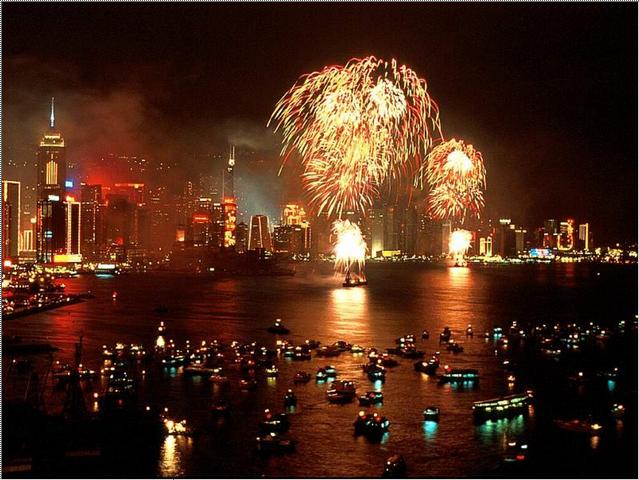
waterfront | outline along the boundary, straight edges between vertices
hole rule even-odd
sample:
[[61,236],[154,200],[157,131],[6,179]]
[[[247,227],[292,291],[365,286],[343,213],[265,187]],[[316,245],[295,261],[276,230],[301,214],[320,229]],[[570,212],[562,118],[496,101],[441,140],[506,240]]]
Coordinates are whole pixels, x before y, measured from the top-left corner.
[[[335,364],[341,378],[356,380],[359,392],[374,389],[360,369],[364,359],[347,352],[334,359],[313,358],[310,362],[279,361],[281,375],[276,381],[260,378],[257,392],[240,392],[232,385],[226,389],[172,372],[151,371],[142,389],[149,398],[202,429],[203,434],[191,439],[169,437],[161,447],[157,461],[125,462],[126,472],[111,464],[111,475],[128,474],[131,468],[139,475],[192,476],[377,477],[384,461],[393,452],[405,456],[411,476],[489,476],[499,466],[506,440],[525,436],[537,450],[537,461],[527,472],[602,474],[636,474],[636,412],[630,412],[623,428],[603,437],[595,446],[589,437],[562,435],[545,427],[549,420],[538,415],[476,426],[471,419],[472,402],[509,393],[506,377],[492,341],[484,340],[482,333],[496,326],[506,327],[513,320],[533,326],[543,322],[611,323],[633,319],[636,313],[637,266],[587,265],[526,265],[506,267],[440,268],[429,264],[370,264],[368,287],[344,289],[327,264],[305,264],[295,277],[229,278],[219,280],[163,274],[110,277],[83,276],[65,280],[68,293],[92,292],[95,298],[79,304],[3,323],[3,334],[52,343],[61,349],[59,357],[70,361],[77,336],[84,335],[84,363],[94,368],[101,363],[101,345],[119,342],[152,344],[159,321],[166,322],[169,337],[181,343],[185,340],[258,341],[273,346],[276,337],[265,330],[278,316],[291,330],[290,340],[297,343],[313,337],[328,345],[337,339],[382,349],[393,346],[395,337],[428,329],[432,338],[417,343],[428,355],[438,349],[437,334],[447,324],[466,349],[461,355],[442,352],[442,363],[480,370],[482,380],[476,389],[456,389],[413,371],[411,360],[400,360],[400,365],[390,371],[382,388],[385,404],[378,410],[392,421],[390,432],[378,445],[353,436],[352,422],[360,407],[329,405],[324,398],[326,385],[311,383],[294,388],[300,404],[291,417],[291,435],[299,441],[295,454],[264,459],[255,455],[254,443],[257,424],[264,408],[282,409],[282,396],[292,385],[292,376],[298,368],[313,372],[322,365]],[[226,397],[234,406],[232,422],[213,427],[208,410],[212,400]],[[443,415],[438,425],[424,424],[421,409],[430,404],[439,406]],[[477,333],[473,339],[464,339],[463,332],[470,322]],[[636,382],[629,393],[636,406]],[[167,306],[167,313],[157,313],[157,305]]]

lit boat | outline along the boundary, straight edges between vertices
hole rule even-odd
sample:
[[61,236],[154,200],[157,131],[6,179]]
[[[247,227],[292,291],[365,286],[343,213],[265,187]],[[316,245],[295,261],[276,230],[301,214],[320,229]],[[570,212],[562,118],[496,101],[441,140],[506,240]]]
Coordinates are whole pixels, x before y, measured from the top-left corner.
[[521,462],[526,460],[528,451],[528,445],[525,443],[520,444],[520,443],[513,441],[510,442],[509,441],[502,457],[504,462],[510,463],[515,462]]
[[521,414],[526,414],[528,411],[528,405],[532,402],[533,394],[532,390],[523,393],[500,397],[488,400],[475,402],[473,404],[473,414],[477,420],[505,417]]
[[295,448],[295,442],[290,438],[280,435],[275,432],[272,432],[265,435],[259,436],[256,439],[256,448],[260,453],[271,454],[285,453],[292,452]]
[[281,323],[281,319],[276,319],[273,325],[267,329],[270,333],[283,334],[289,334],[290,330]]
[[430,375],[434,375],[436,372],[438,367],[438,363],[436,363],[431,359],[428,361],[419,361],[414,364],[414,370]]
[[257,389],[257,382],[253,379],[241,379],[239,383],[240,389],[244,391],[248,391]]
[[440,343],[447,343],[451,339],[452,333],[449,327],[445,327],[441,334],[440,335]]
[[473,330],[472,325],[469,324],[467,328],[466,329],[466,336],[471,337],[473,337],[474,333]]
[[193,435],[193,431],[188,427],[185,419],[178,421],[173,420],[168,418],[164,418],[164,422],[166,430],[167,435],[178,436],[189,436]]
[[601,424],[592,422],[588,420],[572,419],[574,420],[554,420],[555,425],[559,428],[565,430],[578,433],[584,433],[592,435],[599,435],[603,427]]
[[305,346],[297,346],[294,350],[293,360],[299,361],[306,360],[310,360],[311,358],[311,352],[309,347]]
[[438,422],[439,420],[440,411],[438,407],[434,406],[430,406],[425,408],[423,412],[423,416],[425,421],[431,421]]
[[453,353],[460,353],[464,351],[464,348],[457,343],[455,342],[449,341],[449,342],[446,347],[447,350]]
[[184,368],[184,375],[199,376],[211,375],[215,373],[217,369],[208,367],[201,363],[194,363],[196,364],[191,364],[185,367]]
[[625,413],[625,409],[624,405],[614,403],[611,409],[611,413],[615,418],[619,418],[623,417]]
[[463,383],[470,382],[474,383],[479,381],[479,372],[474,369],[450,369],[445,366],[445,371],[440,377],[439,381],[442,383]]
[[312,339],[309,339],[305,340],[305,345],[309,347],[308,348],[312,349],[316,349],[319,348],[320,344],[320,342],[316,340]]
[[380,437],[387,432],[390,426],[390,421],[385,417],[380,415],[376,412],[368,414],[361,410],[353,424],[356,435],[365,435],[371,437]]
[[429,339],[430,335],[429,331],[427,330],[423,330],[422,333],[422,339],[426,340]]
[[319,356],[330,357],[339,356],[341,352],[341,350],[334,347],[325,346],[318,349],[316,355]]
[[367,375],[370,381],[374,382],[379,381],[385,382],[385,368],[380,365],[373,365],[367,369]]
[[365,348],[361,346],[356,344],[351,347],[351,353],[356,354],[360,354],[365,352]]
[[352,345],[342,340],[340,340],[333,343],[332,347],[341,351],[350,351],[352,347]]
[[402,477],[406,475],[406,464],[404,458],[398,454],[394,454],[386,460],[382,476],[386,478],[397,478]]
[[376,391],[369,391],[359,397],[359,404],[362,406],[366,406],[378,404],[383,403],[383,393]]
[[297,398],[291,389],[289,389],[285,395],[284,398],[284,403],[285,407],[295,407],[297,404]]
[[210,376],[209,379],[212,383],[221,384],[228,384],[229,382],[229,377],[225,376],[220,373],[217,373]]
[[356,394],[355,384],[351,381],[334,381],[326,392],[327,398],[331,403],[346,403],[351,402],[355,398]]
[[267,377],[269,377],[273,378],[278,376],[279,375],[279,371],[277,367],[275,365],[271,365],[271,366],[265,369],[265,370]]
[[225,416],[230,414],[230,406],[229,404],[224,402],[220,402],[220,403],[213,404],[210,408],[211,415],[215,417]]
[[279,433],[287,431],[290,425],[288,419],[288,417],[286,413],[273,414],[269,409],[266,409],[264,419],[259,425],[260,431],[267,433],[275,432],[279,432]]
[[399,365],[398,361],[392,358],[387,354],[383,354],[379,360],[378,361],[382,366],[386,367],[391,368],[395,367]]
[[306,383],[310,381],[311,377],[312,376],[308,373],[303,371],[299,371],[295,374],[294,379],[293,378],[294,383]]

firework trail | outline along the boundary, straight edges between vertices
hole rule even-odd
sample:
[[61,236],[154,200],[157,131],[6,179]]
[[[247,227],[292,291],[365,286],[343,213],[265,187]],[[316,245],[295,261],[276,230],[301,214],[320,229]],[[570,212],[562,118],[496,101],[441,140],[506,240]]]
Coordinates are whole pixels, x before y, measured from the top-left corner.
[[321,71],[302,76],[297,82],[277,103],[270,120],[283,135],[282,155],[285,163],[292,154],[299,158],[303,167],[302,179],[311,204],[317,211],[340,215],[347,210],[362,212],[378,197],[382,188],[399,187],[403,181],[414,178],[434,139],[442,138],[438,108],[427,92],[426,82],[405,66],[398,66],[394,59],[389,63],[371,56],[363,59],[353,59],[343,66],[326,67]]
[[469,249],[472,238],[472,234],[468,231],[464,230],[456,230],[451,233],[449,241],[449,250],[455,262],[455,266],[465,266],[464,256],[468,249]]
[[367,246],[360,229],[358,225],[347,220],[338,220],[333,223],[332,232],[336,237],[336,241],[334,251],[336,259],[335,264],[336,271],[343,273],[352,272],[356,264],[360,275],[362,274],[366,255]]
[[433,148],[418,178],[425,180],[430,188],[428,198],[428,212],[432,218],[440,220],[449,218],[460,218],[462,223],[468,217],[479,217],[480,213],[484,206],[484,198],[483,194],[486,184],[486,173],[482,156],[472,145],[467,145],[461,140],[457,140],[453,138]]

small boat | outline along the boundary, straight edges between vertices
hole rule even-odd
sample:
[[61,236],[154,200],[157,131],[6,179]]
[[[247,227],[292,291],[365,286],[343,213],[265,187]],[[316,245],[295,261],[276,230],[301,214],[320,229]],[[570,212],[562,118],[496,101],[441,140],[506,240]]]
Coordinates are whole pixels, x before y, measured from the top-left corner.
[[315,349],[319,348],[320,344],[320,342],[316,340],[312,339],[308,339],[304,342],[307,347],[311,349]]
[[359,397],[359,402],[360,406],[367,406],[379,404],[383,403],[383,393],[376,391],[369,391]]
[[215,371],[220,369],[208,367],[201,363],[194,363],[196,364],[191,364],[185,367],[183,371],[185,375],[198,376],[211,375],[218,372]]
[[623,417],[625,413],[625,409],[624,405],[614,403],[610,411],[614,418],[621,418]]
[[554,420],[555,425],[559,428],[565,430],[578,433],[584,433],[592,435],[599,435],[603,427],[601,424],[587,420],[574,419],[572,420]]
[[293,360],[297,361],[310,360],[312,356],[311,357],[311,352],[309,347],[303,346],[298,346],[294,348]]
[[422,339],[425,340],[429,339],[430,335],[429,331],[427,330],[423,330],[422,333]]
[[416,371],[424,373],[430,375],[434,375],[438,368],[438,364],[432,361],[432,359],[428,361],[419,361],[414,364],[414,368]]
[[391,368],[395,367],[399,365],[398,361],[390,357],[389,354],[383,354],[379,360],[380,364],[384,367]]
[[249,391],[257,389],[257,384],[256,380],[252,379],[241,379],[239,383],[240,389],[243,391]]
[[350,351],[354,354],[361,354],[365,352],[365,348],[359,345],[356,344],[352,346]]
[[210,382],[218,384],[228,384],[230,379],[226,376],[220,373],[217,373],[210,376],[209,379]]
[[386,460],[382,477],[389,478],[398,478],[406,476],[406,464],[404,458],[398,454],[394,454]]
[[380,365],[373,365],[367,369],[367,375],[370,381],[374,382],[379,381],[385,382],[385,368]]
[[431,421],[438,422],[439,420],[440,410],[438,407],[434,406],[430,406],[425,408],[423,412],[423,416],[425,421]]
[[298,371],[294,376],[294,380],[293,378],[294,383],[306,383],[310,381],[311,377],[312,376],[308,373],[303,371]]
[[341,354],[341,350],[337,348],[333,347],[325,346],[318,349],[316,354],[317,356],[330,357],[338,356]]
[[510,463],[517,462],[521,462],[526,460],[528,452],[528,445],[525,443],[520,443],[513,441],[509,441],[507,446],[502,456],[504,462]]
[[453,353],[460,353],[464,351],[464,348],[457,343],[455,342],[449,342],[446,348],[449,351]]
[[368,414],[361,410],[353,424],[356,435],[365,435],[369,437],[378,438],[388,431],[391,422],[385,417],[380,415],[376,412]]
[[230,414],[230,405],[227,403],[223,402],[219,402],[212,405],[211,404],[210,411],[212,416],[216,417],[225,416]]
[[440,343],[448,343],[451,338],[452,334],[452,333],[449,327],[445,327],[441,334],[440,335]]
[[290,437],[283,436],[275,432],[272,432],[265,435],[258,436],[256,439],[256,447],[258,452],[266,454],[275,454],[292,452],[295,448],[295,441],[289,438]]
[[281,323],[281,319],[276,319],[273,325],[268,328],[268,332],[272,333],[281,334],[289,334],[290,330]]
[[285,407],[295,407],[297,404],[297,398],[291,389],[288,389],[288,390],[284,397],[284,403]]
[[473,337],[474,335],[472,324],[471,326],[470,323],[466,329],[466,336],[469,337]]
[[268,433],[275,432],[281,433],[287,431],[290,425],[288,419],[288,417],[286,413],[273,414],[270,409],[266,409],[264,419],[259,425],[260,431]]
[[352,345],[342,340],[340,340],[333,343],[332,347],[338,350],[343,351],[350,351],[352,347]]
[[327,398],[331,403],[349,403],[355,398],[356,394],[355,384],[351,381],[334,381],[326,392]]
[[265,369],[266,376],[272,378],[274,378],[278,376],[279,375],[279,371],[277,367],[275,365],[271,365],[271,366]]
[[440,383],[474,383],[479,381],[479,372],[474,369],[449,369],[446,365],[444,373],[439,378]]

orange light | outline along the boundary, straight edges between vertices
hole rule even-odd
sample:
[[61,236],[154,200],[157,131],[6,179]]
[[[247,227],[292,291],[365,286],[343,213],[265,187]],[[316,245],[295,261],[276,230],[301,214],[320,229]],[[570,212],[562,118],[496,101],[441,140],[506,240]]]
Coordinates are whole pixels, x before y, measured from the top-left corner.
[[12,266],[12,261],[9,259],[5,259],[3,263],[4,268],[5,267],[9,267],[8,268]]
[[65,199],[67,203],[68,202],[75,202],[75,198],[73,196],[67,195]]

